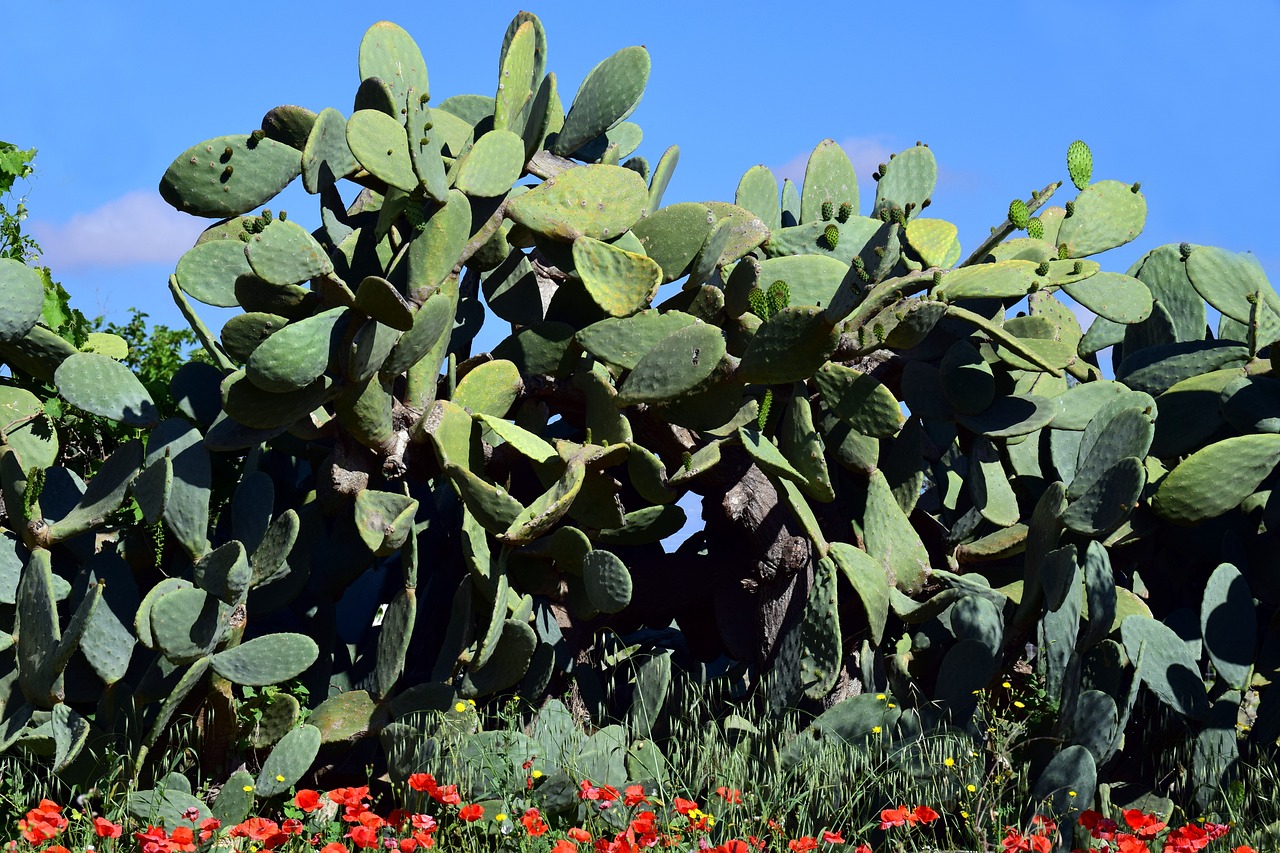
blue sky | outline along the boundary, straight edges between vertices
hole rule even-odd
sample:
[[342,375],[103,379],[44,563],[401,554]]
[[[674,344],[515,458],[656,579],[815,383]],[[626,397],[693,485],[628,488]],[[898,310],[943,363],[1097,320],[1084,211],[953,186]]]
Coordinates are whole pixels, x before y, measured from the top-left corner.
[[[1255,211],[1280,194],[1273,87],[1280,79],[1278,3],[1102,2],[999,4],[915,3],[890,9],[861,3],[551,2],[528,7],[543,19],[549,38],[549,70],[556,71],[567,100],[593,64],[624,45],[645,44],[654,66],[644,100],[633,118],[646,132],[640,151],[653,162],[669,144],[679,144],[682,156],[666,201],[732,199],[739,176],[757,162],[799,179],[809,150],[826,136],[843,143],[856,164],[866,200],[875,164],[920,138],[932,145],[943,171],[930,213],[956,222],[967,251],[1002,217],[1010,199],[1065,176],[1064,153],[1070,140],[1084,138],[1095,152],[1094,177],[1141,181],[1150,207],[1147,230],[1134,244],[1100,258],[1105,268],[1122,271],[1147,248],[1184,240],[1255,252],[1275,281],[1280,281],[1280,253],[1273,224]],[[28,228],[45,246],[47,262],[85,313],[122,321],[132,305],[171,325],[182,325],[164,285],[178,258],[206,222],[167,209],[154,189],[169,162],[187,147],[208,137],[252,130],[267,110],[283,102],[351,111],[359,39],[368,25],[385,17],[413,33],[428,60],[434,100],[466,92],[493,94],[502,34],[519,5],[415,3],[99,3],[43,0],[9,14],[4,51],[11,82],[0,139],[39,149],[36,175],[24,188],[32,215]],[[270,204],[304,223],[315,222],[315,206],[298,187]]]

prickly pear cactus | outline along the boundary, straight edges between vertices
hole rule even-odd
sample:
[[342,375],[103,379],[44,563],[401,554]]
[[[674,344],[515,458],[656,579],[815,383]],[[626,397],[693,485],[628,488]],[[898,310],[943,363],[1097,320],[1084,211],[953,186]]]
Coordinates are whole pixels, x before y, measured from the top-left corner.
[[[661,706],[670,670],[729,658],[780,706],[885,691],[913,702],[914,727],[972,725],[978,692],[1016,671],[1035,679],[1050,710],[1041,789],[1092,791],[1100,767],[1175,735],[1130,719],[1156,702],[1195,724],[1278,675],[1262,635],[1280,603],[1273,490],[1280,453],[1280,393],[1269,348],[1280,339],[1280,300],[1251,256],[1187,244],[1155,248],[1123,274],[1092,259],[1139,236],[1147,208],[1138,184],[1092,179],[1092,153],[1078,140],[1066,152],[1075,197],[1051,207],[1060,179],[991,215],[999,223],[966,254],[955,224],[927,216],[939,171],[932,149],[919,143],[879,164],[865,205],[851,160],[831,139],[815,147],[800,187],[754,166],[727,201],[663,203],[679,153],[672,145],[650,170],[635,122],[651,64],[643,47],[625,47],[598,63],[570,101],[545,69],[546,35],[536,16],[521,12],[504,38],[494,96],[431,93],[426,60],[406,31],[382,21],[360,41],[354,111],[273,109],[260,129],[199,142],[173,160],[159,191],[177,209],[215,220],[179,262],[168,288],[209,356],[172,377],[173,412],[161,412],[139,381],[105,354],[79,352],[39,323],[39,282],[13,261],[0,268],[0,355],[15,374],[1,401],[19,414],[0,434],[0,472],[7,516],[0,552],[0,616],[16,622],[4,665],[3,746],[34,743],[50,725],[74,734],[126,704],[145,716],[139,759],[180,707],[243,698],[243,688],[298,680],[312,699],[308,726],[272,735],[269,765],[291,784],[323,745],[382,733],[398,774],[414,761],[402,717],[512,690],[533,698],[568,691],[576,708],[602,708],[596,638],[663,635],[639,688],[646,715]],[[39,392],[141,432],[110,455],[87,485],[58,464],[57,449],[20,429],[42,406]],[[1280,734],[1280,693],[1245,698],[1259,744]],[[261,208],[299,176],[318,204],[318,217]],[[215,332],[201,320],[199,303],[242,310]],[[482,324],[507,332],[490,352],[474,351]],[[682,509],[687,495],[703,497],[701,525]]]

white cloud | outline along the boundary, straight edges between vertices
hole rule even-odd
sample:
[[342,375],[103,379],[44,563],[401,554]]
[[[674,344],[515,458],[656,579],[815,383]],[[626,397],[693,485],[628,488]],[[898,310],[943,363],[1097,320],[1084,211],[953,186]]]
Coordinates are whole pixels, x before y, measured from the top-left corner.
[[[879,164],[888,161],[889,155],[896,150],[890,146],[888,136],[871,136],[867,137],[850,137],[837,141],[850,159],[861,184],[868,184],[872,173],[877,171]],[[797,155],[787,162],[773,170],[779,178],[789,178],[797,184],[801,184],[811,152],[807,151]]]
[[135,190],[89,211],[75,214],[64,223],[33,220],[30,228],[42,248],[42,262],[57,270],[97,266],[121,266],[139,263],[175,263],[210,222],[174,210],[153,191]]

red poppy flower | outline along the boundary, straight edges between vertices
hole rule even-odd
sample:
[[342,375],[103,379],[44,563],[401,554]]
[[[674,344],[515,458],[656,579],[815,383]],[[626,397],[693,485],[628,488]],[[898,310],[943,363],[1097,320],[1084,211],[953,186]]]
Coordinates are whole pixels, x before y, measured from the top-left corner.
[[334,842],[330,842],[320,849],[319,853],[349,853],[348,848],[341,843],[336,841]]
[[369,849],[379,847],[379,833],[377,829],[362,824],[358,824],[351,827],[345,836],[352,839],[352,842],[358,847],[364,849]]
[[711,848],[721,853],[751,853],[750,848],[745,840],[728,840],[723,844],[716,848]]
[[1079,823],[1090,831],[1091,836],[1096,839],[1109,841],[1114,839],[1118,826],[1115,821],[1103,816],[1098,812],[1091,810],[1084,810],[1079,819]]
[[548,829],[547,824],[543,821],[537,808],[529,808],[519,819],[526,831],[531,836],[537,837],[546,833]]
[[884,830],[898,826],[903,826],[908,820],[910,814],[905,806],[901,806],[897,808],[882,810],[879,829]]
[[191,827],[180,826],[174,829],[169,838],[169,850],[173,853],[177,851],[182,851],[182,853],[192,853],[195,849],[195,838],[194,833]]
[[208,841],[221,827],[221,821],[214,817],[208,817],[200,822],[200,831],[199,838],[202,843]]
[[673,810],[682,815],[686,815],[690,812],[699,808],[698,803],[694,801],[678,797],[675,797],[673,801]]
[[135,832],[134,837],[140,844],[143,853],[168,853],[169,845],[169,839],[163,827],[149,826],[145,832]]
[[1126,834],[1119,834],[1116,839],[1118,853],[1151,853],[1150,849],[1146,842],[1132,835]]
[[1138,809],[1130,809],[1123,812],[1123,817],[1126,823],[1133,831],[1137,838],[1144,840],[1153,839],[1161,830],[1165,829],[1166,824],[1153,815],[1147,814]]
[[418,842],[411,837],[400,839],[397,843],[397,847],[400,853],[412,853],[418,846]]
[[68,849],[60,845],[52,845],[42,848],[41,853],[71,853]]
[[310,813],[320,808],[321,804],[319,793],[317,791],[309,789],[301,789],[295,794],[294,801],[295,805],[305,813]]
[[260,817],[251,817],[233,827],[230,831],[231,837],[247,837],[255,841],[263,841],[279,833],[279,826],[273,821]]
[[715,791],[722,799],[731,804],[742,804],[742,792],[738,789],[732,789],[725,786],[719,786]]
[[927,824],[939,818],[939,814],[930,807],[921,805],[916,807],[906,819],[912,823],[918,822]]
[[861,843],[852,853],[873,853],[872,847],[865,843]]
[[831,844],[842,844],[846,843],[842,836],[841,832],[837,831],[835,832],[824,830],[821,839],[824,843]]
[[458,816],[462,821],[472,822],[478,820],[484,816],[484,807],[477,803],[464,806],[458,811]]
[[415,831],[432,833],[437,830],[438,824],[433,816],[425,814],[412,814],[409,820],[411,825]]
[[1164,844],[1165,853],[1194,853],[1206,847],[1211,839],[1206,831],[1193,825],[1187,825],[1170,832],[1166,838]]
[[93,823],[95,832],[98,837],[107,838],[119,838],[122,834],[123,827],[104,818],[100,817],[93,817]]
[[630,807],[646,803],[648,802],[643,785],[631,785],[626,788],[623,802],[625,806]]
[[797,839],[793,839],[788,842],[788,849],[794,853],[806,853],[816,848],[818,844],[815,838],[811,836],[804,836]]
[[585,843],[590,842],[592,838],[591,834],[584,829],[578,827],[574,827],[569,829],[566,833],[570,839],[576,842]]
[[577,853],[578,849],[573,842],[566,839],[559,839],[552,845],[551,853]]
[[635,833],[642,835],[646,835],[654,832],[656,828],[656,816],[654,812],[646,810],[637,814],[630,823],[629,828]]
[[427,792],[437,787],[436,782],[431,774],[427,773],[414,773],[409,776],[407,781],[411,789],[420,792]]

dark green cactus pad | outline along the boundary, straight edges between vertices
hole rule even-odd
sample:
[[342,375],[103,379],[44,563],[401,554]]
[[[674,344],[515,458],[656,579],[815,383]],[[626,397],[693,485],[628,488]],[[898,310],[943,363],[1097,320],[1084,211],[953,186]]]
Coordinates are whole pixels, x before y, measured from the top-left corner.
[[570,156],[585,144],[617,125],[630,115],[638,105],[647,83],[651,62],[645,47],[634,46],[621,49],[596,65],[582,82],[551,151],[561,156]]
[[467,373],[458,384],[453,397],[453,402],[474,414],[486,414],[501,418],[507,414],[524,386],[518,368],[511,361],[493,360],[479,365]]
[[60,449],[58,434],[54,423],[45,412],[41,400],[28,390],[10,385],[0,385],[0,424],[4,425],[2,431],[3,440],[17,455],[23,471],[28,471],[32,468],[48,468],[54,464]]
[[782,227],[778,180],[769,168],[763,165],[757,165],[748,169],[739,182],[735,196],[735,204],[750,211],[762,221],[766,228],[775,231]]
[[900,405],[888,388],[873,376],[839,364],[827,363],[813,376],[826,410],[864,435],[887,438],[897,434],[903,422]]
[[[452,116],[465,123],[471,128],[494,115],[496,106],[494,97],[475,94],[459,94],[450,96],[438,104],[438,108],[447,112]],[[515,30],[511,30],[512,36]]]
[[468,510],[485,529],[496,534],[507,531],[525,509],[522,504],[503,489],[488,483],[466,468],[455,465],[446,465],[446,470]]
[[891,584],[882,564],[866,552],[844,542],[831,542],[829,555],[840,571],[850,583],[861,602],[867,617],[873,643],[878,646],[883,639],[889,610],[889,591]]
[[142,444],[138,439],[132,439],[119,447],[108,458],[89,483],[84,493],[67,514],[57,521],[50,524],[48,534],[52,542],[60,542],[103,525],[110,514],[118,510],[125,499],[129,487],[143,464]]
[[725,343],[720,328],[707,324],[698,322],[679,329],[660,341],[655,348],[643,355],[619,390],[619,402],[626,404],[672,400],[695,389],[710,377],[725,354]]
[[947,220],[918,218],[908,222],[905,231],[907,242],[926,267],[949,268],[959,261],[961,252],[957,226]]
[[906,211],[908,203],[914,205],[908,217],[918,215],[925,201],[931,198],[937,179],[937,163],[932,152],[928,147],[917,145],[899,153],[890,160],[877,183],[876,201],[874,209],[878,212],[887,207],[896,207]]
[[1000,607],[989,599],[975,595],[960,599],[946,611],[950,629],[957,640],[969,639],[979,641],[995,654],[1000,651],[1004,630],[1003,615]]
[[1000,527],[1008,527],[1018,522],[1020,516],[1017,498],[1013,491],[1001,460],[999,452],[991,440],[984,437],[975,441],[972,451],[968,483],[975,506],[984,518]]
[[800,680],[807,696],[811,698],[825,696],[832,690],[840,676],[843,652],[841,628],[838,607],[837,569],[834,561],[828,555],[817,562],[815,577],[806,603],[801,630],[802,649],[799,661]]
[[1175,340],[1179,342],[1199,340],[1203,339],[1206,317],[1204,301],[1195,290],[1177,244],[1168,244],[1153,250],[1146,255],[1129,270],[1128,274],[1137,277],[1147,285],[1153,297],[1168,313],[1173,323]]
[[806,395],[798,390],[793,396],[777,434],[779,449],[790,464],[802,477],[798,484],[809,498],[825,503],[833,501],[835,496],[822,438],[815,425],[811,405]]
[[1127,457],[1145,458],[1153,440],[1156,414],[1153,408],[1128,406],[1126,401],[1113,402],[1103,407],[1090,422],[1083,433],[1077,454],[1074,477],[1068,482],[1068,497],[1073,500],[1089,489],[1097,479],[1121,459]]
[[599,611],[605,613],[618,613],[630,603],[632,592],[632,581],[630,573],[625,564],[610,551],[596,549],[587,554],[582,563],[583,578],[588,596],[593,606]]
[[302,150],[317,119],[317,114],[310,110],[296,105],[281,105],[271,109],[262,117],[261,128],[267,138],[276,140],[296,149]]
[[559,241],[570,242],[582,236],[605,240],[619,236],[639,220],[648,196],[644,181],[635,172],[621,167],[608,165],[587,165],[568,169],[508,202],[507,212],[511,219],[532,231]]
[[194,822],[183,816],[188,809],[195,809],[197,823],[212,815],[203,801],[193,796],[189,788],[180,787],[180,783],[166,777],[167,784],[157,784],[156,789],[133,792],[127,799],[126,807],[132,817],[149,825],[161,825],[168,834],[181,826],[190,828]]
[[107,356],[94,353],[78,353],[68,357],[56,370],[54,378],[60,395],[71,404],[87,412],[134,427],[150,427],[156,425],[158,413],[150,394],[128,367]]
[[296,677],[313,664],[320,653],[315,641],[304,635],[293,633],[273,633],[248,641],[241,645],[217,653],[210,658],[213,671],[237,685],[260,686],[283,683]]
[[749,457],[766,473],[798,483],[805,481],[803,475],[793,467],[787,459],[774,445],[772,441],[760,432],[756,424],[742,426],[738,428],[738,436]]
[[1117,461],[1091,481],[1087,489],[1074,499],[1063,517],[1063,521],[1069,529],[1086,536],[1104,536],[1117,528],[1137,504],[1146,483],[1146,473],[1140,458],[1126,457]]
[[1254,492],[1280,461],[1280,435],[1261,434],[1233,437],[1206,446],[1180,462],[1159,484],[1150,500],[1152,510],[1159,516],[1176,524],[1193,525],[1221,515],[1233,509]]
[[386,556],[393,553],[401,547],[412,530],[414,517],[418,508],[418,502],[404,495],[372,489],[365,489],[357,494],[355,502],[355,522],[362,541],[376,556]]
[[227,826],[236,825],[248,817],[254,803],[253,776],[246,770],[240,769],[231,774],[221,788],[211,807],[212,815]]
[[1067,245],[1067,257],[1074,258],[1087,257],[1128,243],[1141,233],[1145,223],[1147,207],[1144,195],[1133,191],[1133,185],[1109,180],[1096,183],[1081,191],[1074,201],[1071,215],[1064,218],[1056,238],[1057,245]]
[[[1239,369],[1205,374],[1217,378],[1231,377],[1227,382],[1220,384],[1221,415],[1232,426],[1244,433],[1280,433],[1280,380],[1267,376],[1244,376]],[[1199,395],[1201,404],[1208,404],[1208,393]],[[1161,396],[1167,396],[1185,382]],[[1204,386],[1203,390],[1210,392],[1212,386]]]
[[246,246],[238,240],[211,240],[197,245],[187,251],[178,262],[176,273],[179,285],[185,293],[206,304],[222,307],[234,307],[239,304],[236,295],[236,281],[239,276],[251,274],[251,269],[244,250]]
[[294,509],[289,509],[271,522],[257,547],[252,551],[251,564],[253,571],[253,585],[269,584],[280,579],[281,573],[292,574],[286,561],[298,539],[301,524],[299,514]]
[[301,153],[293,147],[269,138],[255,139],[252,135],[241,134],[214,138],[189,148],[175,159],[162,177],[159,187],[160,196],[174,208],[193,215],[212,218],[234,217],[249,212],[273,198],[302,172]]
[[285,393],[276,393],[264,391],[252,383],[242,371],[236,371],[225,378],[221,387],[224,409],[227,415],[250,429],[267,430],[289,426],[309,414],[332,397],[332,381],[326,376],[321,377],[311,384],[300,389]]
[[485,696],[514,686],[525,674],[538,642],[534,629],[526,623],[508,619],[503,622],[501,637],[493,654],[485,665],[464,675],[460,693],[464,696]]
[[352,690],[334,695],[320,704],[308,717],[308,722],[320,730],[322,743],[330,743],[352,741],[379,728],[379,708],[366,690]]
[[717,220],[715,213],[708,205],[688,202],[681,202],[649,213],[633,225],[632,233],[639,238],[646,254],[663,269],[663,282],[673,281],[686,275],[711,233]]
[[481,412],[474,415],[476,419],[514,449],[534,462],[546,463],[557,457],[555,448],[537,435],[512,422]]
[[930,564],[927,552],[895,498],[883,472],[876,470],[871,472],[868,480],[866,505],[861,523],[867,553],[881,565],[893,586],[908,594],[918,591],[924,580]]
[[839,344],[840,335],[839,328],[830,322],[819,308],[801,305],[784,308],[766,320],[751,338],[738,369],[738,374],[744,381],[771,384],[785,383],[802,380],[824,365]]
[[534,92],[542,79],[542,69],[545,65],[546,38],[535,18],[517,23],[513,32],[510,28],[505,39],[499,66],[499,85],[495,95],[493,112],[495,129],[509,131],[523,135]]
[[349,344],[341,354],[345,359],[341,364],[345,377],[354,385],[359,386],[365,383],[378,372],[397,343],[400,336],[398,331],[371,318],[350,327],[356,329],[350,339]]
[[831,218],[822,216],[823,205],[829,203],[834,207],[848,202],[855,211],[859,208],[859,190],[854,167],[841,147],[833,139],[825,139],[816,146],[807,163],[801,196],[800,224]]
[[251,312],[232,316],[224,326],[220,335],[222,345],[227,354],[238,361],[244,362],[248,360],[257,346],[277,331],[288,325],[289,319],[279,315],[256,312]]
[[1064,826],[1075,826],[1081,809],[1092,803],[1097,785],[1097,766],[1091,752],[1083,746],[1073,745],[1064,748],[1052,758],[1037,780],[1032,792],[1033,799],[1037,802],[1046,804],[1045,811],[1060,820]]
[[1138,661],[1138,677],[1161,701],[1182,715],[1194,719],[1203,719],[1209,712],[1208,700],[1197,662],[1181,638],[1169,627],[1151,618],[1138,615],[1129,615],[1121,623],[1121,633],[1126,653],[1131,660]]
[[1119,711],[1115,699],[1106,693],[1098,690],[1086,689],[1079,696],[1071,726],[1071,743],[1087,748],[1097,764],[1105,761],[1113,754],[1119,726]]
[[62,635],[54,593],[53,576],[49,551],[42,549],[34,549],[20,577],[16,592],[17,605],[16,618],[20,626],[17,636],[16,650],[17,658],[22,664],[18,669],[18,682],[25,698],[38,707],[49,708],[55,700],[54,692],[58,689],[57,675],[50,671]]
[[1153,300],[1151,292],[1141,280],[1117,273],[1100,272],[1088,278],[1063,285],[1063,289],[1067,294],[1093,312],[1116,323],[1129,324],[1140,322],[1151,314]]
[[172,467],[173,479],[163,512],[166,525],[190,557],[197,558],[208,549],[209,506],[212,477],[212,467],[208,450],[204,447],[201,432],[183,418],[173,418],[160,423],[148,436],[146,466],[153,466],[161,459],[167,456]]
[[1235,689],[1242,689],[1247,685],[1255,663],[1257,617],[1249,585],[1238,569],[1226,562],[1216,568],[1206,584],[1200,615],[1201,636],[1206,650],[1217,674]]
[[39,325],[35,325],[24,335],[16,339],[8,341],[0,340],[0,357],[8,364],[52,384],[57,367],[68,357],[78,351],[73,345],[55,333]]
[[300,720],[301,710],[298,700],[288,693],[279,693],[270,697],[258,697],[242,706],[253,718],[251,724],[241,729],[243,736],[254,749],[267,749],[277,742],[286,734],[297,726]]
[[[549,531],[569,510],[582,489],[586,476],[586,469],[581,457],[574,457],[570,461],[563,475],[545,492],[531,503],[516,519],[504,534],[497,538],[506,544],[519,545],[526,544]],[[610,519],[603,526],[616,526],[621,523],[620,519]]]
[[830,304],[849,270],[848,263],[843,263],[835,258],[822,255],[802,255],[798,256],[770,258],[760,263],[760,282],[785,281],[790,289],[790,304],[794,306],[810,306],[823,307]]
[[1182,344],[1170,344],[1146,348],[1122,360],[1116,371],[1117,378],[1131,388],[1153,394],[1161,394],[1184,380],[1218,370],[1243,367],[1250,357],[1249,348],[1226,341],[1199,341]]
[[939,665],[935,693],[940,700],[945,703],[952,717],[959,723],[973,713],[978,701],[977,693],[986,687],[996,672],[998,659],[983,642],[975,639],[964,639],[959,641],[946,652]]
[[151,629],[151,610],[157,600],[164,595],[170,592],[181,589],[189,589],[193,587],[190,581],[179,578],[168,577],[160,580],[142,599],[133,618],[133,627],[140,642],[146,647],[154,650],[158,648]]
[[90,722],[73,710],[66,703],[59,703],[53,707],[48,726],[51,731],[55,748],[51,770],[55,773],[62,772],[78,757],[86,742],[90,731]]
[[[1235,253],[1215,247],[1194,246],[1186,258],[1184,269],[1196,291],[1207,302],[1224,315],[1244,324],[1250,324],[1254,301],[1261,299],[1266,309],[1266,324],[1273,332],[1277,322],[1275,315],[1277,299],[1264,271],[1255,256],[1249,253]],[[1274,338],[1268,335],[1268,342]]]
[[184,588],[171,591],[153,600],[150,609],[150,630],[157,647],[171,662],[180,664],[191,663],[202,658],[228,637],[233,608],[199,588]]
[[1112,630],[1117,610],[1117,591],[1113,572],[1106,548],[1098,540],[1090,541],[1085,552],[1083,564],[1086,610],[1088,625],[1079,643],[1080,650],[1086,650],[1100,643]]
[[281,394],[299,390],[310,385],[323,374],[329,363],[330,350],[335,327],[348,309],[334,308],[311,317],[289,324],[273,333],[253,350],[246,363],[245,376],[261,390]]
[[399,591],[389,604],[383,615],[378,638],[377,656],[374,671],[378,694],[385,697],[390,695],[404,670],[417,612],[416,592],[412,588]]
[[625,317],[645,308],[655,296],[662,281],[663,271],[657,262],[643,255],[630,252],[591,238],[581,237],[574,241],[573,248],[574,267],[592,299],[611,317]]
[[977,414],[987,409],[995,398],[995,379],[993,370],[974,345],[967,340],[961,340],[954,343],[943,356],[939,368],[943,392],[953,408],[960,414]]
[[268,283],[278,285],[292,285],[332,273],[335,267],[319,243],[308,232],[295,222],[277,219],[268,224],[262,232],[253,236],[244,251],[255,274]]
[[941,285],[934,288],[932,295],[936,298],[951,302],[967,299],[995,298],[1006,299],[1021,298],[1041,285],[1035,273],[1037,264],[1031,261],[1019,260],[1005,260],[992,264],[977,264],[950,271],[943,276]]
[[346,178],[357,170],[360,165],[347,142],[347,121],[337,109],[326,108],[319,114],[310,130],[303,149],[302,166],[303,187],[310,193],[319,193],[326,183]]
[[371,26],[364,35],[360,44],[358,66],[361,80],[377,78],[385,82],[392,92],[397,114],[406,104],[410,87],[422,96],[426,96],[429,91],[428,73],[420,50],[410,35],[400,27],[391,22],[381,21]]
[[1001,397],[978,415],[961,415],[957,420],[973,432],[993,438],[1010,438],[1033,433],[1049,425],[1053,417],[1053,410],[1045,398],[1030,394]]
[[252,578],[252,573],[244,546],[239,540],[233,540],[205,554],[196,562],[193,569],[193,578],[197,586],[226,603],[233,606],[241,600],[248,589]]
[[669,504],[649,507],[624,514],[622,526],[617,527],[601,529],[596,536],[597,541],[603,545],[632,546],[656,543],[676,534],[685,527],[688,520],[684,510],[678,506]]
[[40,318],[44,302],[44,286],[40,275],[37,271],[14,259],[0,257],[0,304],[5,304],[5,310],[0,318],[0,342],[13,342],[25,337]]
[[115,554],[98,553],[86,568],[83,587],[78,583],[74,589],[79,593],[101,582],[105,584],[102,591],[103,600],[88,617],[79,648],[97,676],[108,686],[120,681],[126,675],[136,641],[133,632],[129,627],[139,607],[139,591],[129,566]]
[[285,735],[275,746],[264,761],[254,786],[254,793],[263,798],[268,798],[291,790],[311,768],[321,744],[321,734],[319,729],[312,725],[305,724]]
[[[454,302],[447,293],[434,293],[415,313],[412,327],[400,337],[382,367],[383,374],[388,377],[404,373],[420,361],[447,337],[446,333],[451,329],[454,315]],[[423,238],[417,238],[415,244]]]
[[346,123],[346,141],[352,153],[364,169],[391,187],[410,193],[418,187],[419,179],[414,169],[405,128],[399,121],[383,112],[373,109],[362,109],[356,111]]
[[[1049,399],[1054,410],[1053,429],[1083,431],[1098,411],[1112,401],[1133,393],[1124,384],[1111,380],[1100,380],[1092,382],[1077,384],[1064,393]],[[1128,405],[1143,408],[1154,403],[1147,394],[1133,399]],[[1145,402],[1138,406],[1139,399]]]
[[592,355],[608,364],[628,370],[634,370],[645,355],[656,349],[661,342],[677,331],[693,325],[697,322],[693,316],[677,311],[660,312],[656,310],[646,310],[625,318],[611,318],[599,321],[578,331],[576,337],[577,342]]
[[522,174],[525,161],[524,143],[520,136],[507,130],[495,129],[481,136],[469,150],[456,162],[452,173],[456,188],[471,197],[488,198],[504,195]]
[[414,319],[414,307],[406,300],[397,287],[385,279],[378,276],[367,276],[357,288],[355,307],[381,324],[398,331],[407,331],[412,328]]

